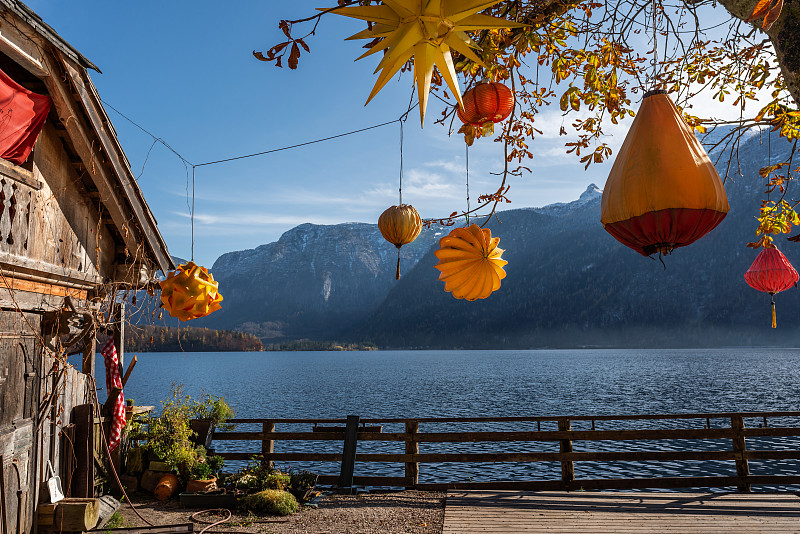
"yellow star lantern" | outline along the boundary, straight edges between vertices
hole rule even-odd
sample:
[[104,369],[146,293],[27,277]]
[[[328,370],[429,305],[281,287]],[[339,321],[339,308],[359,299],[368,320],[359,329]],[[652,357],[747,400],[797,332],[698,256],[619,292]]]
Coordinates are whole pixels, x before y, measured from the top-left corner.
[[414,61],[414,75],[417,87],[421,120],[423,126],[434,65],[436,67],[463,109],[463,104],[451,52],[451,48],[481,66],[485,66],[472,49],[480,47],[464,32],[485,29],[519,27],[523,25],[500,18],[477,13],[500,2],[502,0],[384,0],[380,5],[347,7],[333,11],[338,14],[371,22],[374,26],[347,39],[381,39],[358,60],[381,51],[387,51],[374,73],[381,72],[366,103],[371,100],[413,55]]
[[223,299],[218,290],[218,282],[214,281],[213,277],[206,269],[191,262],[178,266],[175,272],[170,272],[165,280],[160,283],[161,289],[161,303],[171,316],[186,321],[206,316],[221,308],[220,303]]
[[473,224],[467,228],[457,228],[440,240],[440,248],[434,252],[439,261],[434,267],[441,271],[439,279],[445,282],[444,289],[458,299],[474,300],[487,298],[492,292],[500,288],[502,279],[507,276],[503,268],[508,262],[502,259],[503,249],[498,248],[499,237],[491,238],[491,231]]

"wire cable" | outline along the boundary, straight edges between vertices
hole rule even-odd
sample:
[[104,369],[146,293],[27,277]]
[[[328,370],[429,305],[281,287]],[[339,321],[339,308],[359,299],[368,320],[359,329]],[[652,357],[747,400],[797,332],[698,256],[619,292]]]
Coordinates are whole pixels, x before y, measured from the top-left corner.
[[[331,136],[301,143],[269,150],[238,156],[212,161],[201,163],[194,165],[197,167],[212,165],[233,161],[259,156],[297,148],[335,139],[355,134],[390,125],[402,120],[399,118],[391,121]],[[408,114],[406,112],[403,116]]]

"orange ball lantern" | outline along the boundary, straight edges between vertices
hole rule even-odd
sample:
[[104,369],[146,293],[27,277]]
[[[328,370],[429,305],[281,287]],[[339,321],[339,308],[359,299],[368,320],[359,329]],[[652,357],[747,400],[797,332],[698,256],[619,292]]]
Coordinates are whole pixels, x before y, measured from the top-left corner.
[[745,282],[756,290],[768,293],[771,297],[772,319],[772,328],[776,328],[776,315],[774,299],[774,295],[797,285],[799,278],[798,273],[783,254],[773,246],[764,247],[744,276]]
[[396,273],[396,279],[400,279],[400,248],[404,245],[408,244],[414,241],[422,231],[422,221],[420,215],[412,205],[401,204],[398,206],[392,206],[383,212],[380,216],[378,222],[378,226],[383,236],[387,241],[396,246],[398,254]]
[[729,209],[726,192],[714,165],[675,105],[665,91],[652,91],[646,94],[614,163],[603,191],[601,207],[601,221],[606,231],[623,244],[648,257],[654,253],[669,254],[673,249],[691,244],[716,227],[725,217]]
[[221,308],[220,302],[224,299],[218,292],[218,284],[206,268],[197,265],[192,261],[181,265],[174,271],[169,273],[166,279],[160,283],[161,289],[161,301],[163,306],[168,312],[170,316],[186,321],[206,316]]
[[441,272],[439,277],[445,284],[445,291],[451,293],[455,298],[468,300],[485,299],[494,291],[500,288],[501,280],[507,276],[503,268],[508,262],[502,259],[503,249],[498,248],[499,237],[492,238],[490,229],[481,229],[476,223],[466,228],[457,228],[440,240],[440,248],[434,252],[439,261],[435,266]]
[[459,118],[465,125],[461,130],[464,134],[467,142],[470,146],[475,137],[492,135],[494,131],[494,124],[505,120],[513,110],[515,102],[514,93],[502,83],[483,80],[464,93],[462,98],[463,108],[457,107],[457,114]]

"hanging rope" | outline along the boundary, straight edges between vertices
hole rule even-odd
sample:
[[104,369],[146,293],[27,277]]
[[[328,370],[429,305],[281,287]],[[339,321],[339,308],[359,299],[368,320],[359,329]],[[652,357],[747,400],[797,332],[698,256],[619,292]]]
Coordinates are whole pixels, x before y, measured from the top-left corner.
[[657,70],[658,54],[657,31],[657,0],[653,0],[652,4],[653,10],[653,50],[652,67],[651,90],[657,89]]
[[402,191],[403,169],[403,156],[404,134],[404,125],[402,120],[399,120],[400,128],[400,160],[399,183],[399,205],[403,205],[402,196]]
[[191,261],[194,262],[194,224],[195,202],[195,173],[196,167],[194,164],[192,167],[192,190],[191,209],[190,213],[191,227]]
[[470,200],[469,185],[469,145],[465,143],[465,157],[466,179],[466,211],[465,216],[467,225],[469,225]]

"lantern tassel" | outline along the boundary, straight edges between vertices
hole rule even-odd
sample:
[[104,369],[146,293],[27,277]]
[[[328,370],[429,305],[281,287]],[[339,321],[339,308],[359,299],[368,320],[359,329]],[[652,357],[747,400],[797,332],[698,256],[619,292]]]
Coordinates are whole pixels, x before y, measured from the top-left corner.
[[776,312],[774,300],[774,296],[771,301],[772,315],[772,329],[776,328]]
[[397,250],[397,256],[396,275],[396,280],[400,280],[400,248],[398,245]]

